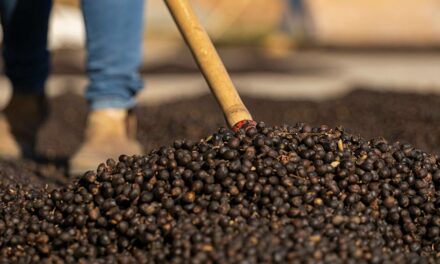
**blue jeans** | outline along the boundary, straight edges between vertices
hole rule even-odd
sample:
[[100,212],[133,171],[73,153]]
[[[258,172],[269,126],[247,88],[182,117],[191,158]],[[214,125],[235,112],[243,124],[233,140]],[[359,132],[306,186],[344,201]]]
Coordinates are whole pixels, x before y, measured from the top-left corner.
[[302,38],[306,33],[307,35],[307,30],[305,20],[306,13],[305,2],[304,0],[287,0],[288,7],[285,11],[280,27],[281,31],[283,31],[293,36]]
[[[87,71],[90,82],[86,95],[92,109],[109,108],[132,108],[135,104],[134,96],[143,86],[138,70],[141,63],[144,0],[131,0],[127,1],[115,0],[81,0],[87,35]],[[50,60],[47,45],[48,20],[52,4],[52,0],[0,0],[0,12],[4,34],[3,56],[5,63],[5,73],[11,81],[15,92],[24,93],[43,94],[45,83],[49,74]]]
[[295,12],[299,12],[298,13],[303,11],[303,0],[290,0],[288,1],[291,8],[295,10]]

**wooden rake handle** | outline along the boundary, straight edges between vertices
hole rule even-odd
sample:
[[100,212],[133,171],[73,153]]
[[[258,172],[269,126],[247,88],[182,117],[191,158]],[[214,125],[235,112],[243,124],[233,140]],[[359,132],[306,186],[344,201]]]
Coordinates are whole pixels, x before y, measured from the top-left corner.
[[242,101],[228,73],[215,48],[205,29],[201,24],[194,12],[188,0],[164,0],[175,22],[192,53],[202,73],[217,101],[221,107],[229,126],[236,131],[242,128],[255,126],[255,122],[253,121],[252,117]]

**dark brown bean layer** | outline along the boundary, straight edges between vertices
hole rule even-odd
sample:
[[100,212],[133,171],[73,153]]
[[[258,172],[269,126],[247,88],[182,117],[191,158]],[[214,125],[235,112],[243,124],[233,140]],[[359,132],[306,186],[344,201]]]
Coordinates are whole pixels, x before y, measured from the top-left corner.
[[440,243],[440,163],[436,156],[430,155],[407,144],[390,144],[383,139],[367,140],[347,133],[340,128],[333,129],[323,126],[316,128],[303,124],[293,126],[271,127],[259,122],[257,128],[235,134],[225,128],[199,141],[177,140],[170,146],[162,147],[145,156],[121,156],[118,161],[111,160],[99,165],[95,171],[86,172],[76,183],[52,191],[8,183],[0,186],[0,262],[57,262],[130,263],[322,263],[434,263],[439,261]]

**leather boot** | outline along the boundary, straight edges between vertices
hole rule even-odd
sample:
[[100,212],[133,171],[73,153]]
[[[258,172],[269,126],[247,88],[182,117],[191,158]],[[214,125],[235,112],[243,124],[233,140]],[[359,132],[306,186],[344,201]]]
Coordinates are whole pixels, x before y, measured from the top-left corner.
[[19,159],[22,155],[22,153],[20,147],[11,131],[9,123],[6,118],[3,114],[0,114],[0,158],[6,158]]
[[[1,117],[0,134],[0,142],[2,142],[2,146],[0,148],[0,156],[7,156],[19,158],[23,157],[30,158],[34,158],[34,150],[38,131],[47,116],[48,108],[46,99],[44,95],[13,94],[12,98]],[[19,151],[14,150],[15,146],[19,146]],[[11,154],[3,153],[11,150]],[[11,142],[7,144],[3,144],[3,142],[7,142]]]
[[137,124],[135,116],[124,109],[103,109],[90,112],[88,118],[84,141],[78,150],[69,161],[69,172],[71,176],[78,176],[90,170],[96,169],[99,164],[110,158],[117,160],[119,156],[123,154],[130,155],[138,155],[142,154],[142,148],[136,137]]

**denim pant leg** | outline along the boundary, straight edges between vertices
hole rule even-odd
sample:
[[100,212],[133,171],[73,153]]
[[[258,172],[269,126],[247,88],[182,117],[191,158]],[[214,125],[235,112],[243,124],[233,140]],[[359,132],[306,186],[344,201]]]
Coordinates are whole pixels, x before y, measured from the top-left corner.
[[107,108],[130,108],[135,106],[135,95],[143,87],[143,83],[138,71],[142,58],[142,48],[144,0],[82,0],[82,9],[85,22],[87,37],[87,49],[88,53],[87,64],[87,70],[90,81],[86,94],[86,98],[89,102],[92,110]]
[[303,0],[289,0],[289,4],[291,8],[292,8],[297,12],[299,13],[303,11]]
[[49,53],[47,46],[48,22],[52,4],[52,0],[0,0],[0,13],[3,30],[3,51],[5,72],[12,84],[15,92],[21,93],[44,94],[44,86],[49,73],[50,64]]

